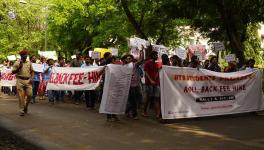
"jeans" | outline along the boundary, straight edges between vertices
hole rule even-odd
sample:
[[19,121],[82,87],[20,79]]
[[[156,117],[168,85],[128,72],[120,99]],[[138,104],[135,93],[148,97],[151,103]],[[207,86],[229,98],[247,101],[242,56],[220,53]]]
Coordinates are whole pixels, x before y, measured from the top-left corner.
[[41,81],[32,81],[32,93],[33,91],[32,100],[33,104],[35,101],[35,99],[37,95],[40,82]]
[[140,100],[142,96],[141,95],[141,90],[140,86],[135,86],[137,87],[130,87],[128,98],[128,103],[127,105],[126,114],[131,114],[133,118],[134,117],[137,117],[138,113],[137,111]]
[[75,103],[80,103],[81,102],[81,98],[83,94],[83,91],[74,91],[74,97]]
[[86,107],[89,107],[94,108],[95,104],[96,95],[96,91],[94,90],[87,90],[86,92],[85,90],[85,95]]
[[64,101],[65,91],[54,91],[54,96],[56,101]]
[[49,102],[54,102],[54,95],[55,91],[51,90],[47,90],[47,93]]

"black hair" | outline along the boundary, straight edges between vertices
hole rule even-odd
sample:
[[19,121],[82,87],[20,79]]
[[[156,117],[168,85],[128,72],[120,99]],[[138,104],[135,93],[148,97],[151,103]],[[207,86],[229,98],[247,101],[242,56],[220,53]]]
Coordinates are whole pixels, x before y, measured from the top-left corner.
[[214,56],[212,58],[211,56],[210,63],[212,63],[213,59],[218,57]]
[[106,52],[105,54],[104,52],[104,58],[106,58],[110,56],[112,54],[110,52]]
[[151,51],[151,53],[149,55],[150,58],[153,59],[157,56],[155,55],[158,55],[158,52],[154,51]]

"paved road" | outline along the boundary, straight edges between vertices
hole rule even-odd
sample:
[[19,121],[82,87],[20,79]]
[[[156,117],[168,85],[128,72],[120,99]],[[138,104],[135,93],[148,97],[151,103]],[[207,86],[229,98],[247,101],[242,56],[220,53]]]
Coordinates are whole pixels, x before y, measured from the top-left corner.
[[51,106],[45,101],[30,105],[30,111],[27,116],[19,117],[17,109],[17,100],[13,97],[0,97],[0,126],[7,128],[16,134],[35,144],[48,150],[58,149],[59,150],[84,150],[88,149],[97,150],[183,150],[244,150],[264,150],[264,116],[257,116],[253,114],[247,114],[232,116],[181,120],[171,124],[161,124],[151,118],[140,118],[140,120],[131,120],[122,116],[120,122],[106,122],[105,115],[99,114],[94,110],[87,110],[84,105],[75,105],[67,103],[61,103]]

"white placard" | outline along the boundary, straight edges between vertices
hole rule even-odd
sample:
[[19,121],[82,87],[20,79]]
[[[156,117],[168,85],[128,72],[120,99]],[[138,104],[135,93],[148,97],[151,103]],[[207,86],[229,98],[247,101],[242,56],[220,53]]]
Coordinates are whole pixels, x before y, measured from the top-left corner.
[[131,38],[130,37],[129,42],[130,47],[138,47],[136,48],[141,49],[141,48],[143,44],[144,48],[148,48],[146,47],[150,45],[150,43],[149,42],[145,40],[140,38],[134,37],[135,38]]
[[92,59],[100,59],[101,53],[96,51],[92,51],[91,55]]
[[132,70],[133,68],[122,65],[117,65],[109,64],[111,65],[107,65],[105,72],[106,72],[104,85],[103,94],[99,111],[100,113],[117,114],[124,114],[126,109],[127,104],[127,100],[129,92],[132,74]]
[[76,57],[76,55],[73,55],[72,54],[71,59],[75,59]]
[[132,47],[130,51],[130,54],[134,56],[135,59],[139,59],[140,55],[140,50],[136,47]]
[[168,55],[168,48],[163,45],[151,45],[153,46],[153,50],[158,52],[158,56],[159,58],[164,54]]
[[38,54],[41,56],[43,56],[49,59],[57,60],[58,57],[57,56],[56,51],[38,51]]
[[8,60],[11,61],[15,61],[16,60],[16,56],[15,55],[14,55],[7,56]]
[[201,60],[202,62],[203,58],[202,53],[199,51],[194,51],[194,55],[198,57],[200,62]]
[[44,70],[44,65],[42,64],[32,63],[33,70],[36,72],[43,72]]
[[214,47],[214,50],[217,51],[221,51],[225,50],[225,46],[223,42],[219,42],[217,43],[213,43]]
[[211,71],[204,69],[197,70],[196,68],[190,68],[166,66],[163,66],[160,72],[161,106],[163,119],[169,119],[186,118],[210,116],[240,113],[251,112],[264,110],[264,101],[261,86],[261,79],[262,71],[257,69],[251,72],[246,71],[242,71],[230,73],[220,73]]
[[107,48],[112,51],[113,52],[111,52],[113,56],[118,56],[118,49],[116,48],[110,47],[112,48]]
[[229,54],[225,56],[225,59],[227,62],[236,61],[236,57],[235,54]]
[[175,50],[175,54],[180,58],[183,60],[187,58],[187,54],[185,49],[183,48],[178,48],[176,49]]

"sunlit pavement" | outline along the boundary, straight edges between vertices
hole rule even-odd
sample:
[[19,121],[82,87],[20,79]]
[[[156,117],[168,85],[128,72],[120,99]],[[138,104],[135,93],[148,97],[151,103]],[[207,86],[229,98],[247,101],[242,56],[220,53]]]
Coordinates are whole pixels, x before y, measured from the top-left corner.
[[162,124],[152,118],[144,118],[140,117],[139,120],[134,120],[121,116],[119,122],[107,122],[105,115],[98,113],[98,110],[87,110],[84,105],[76,105],[69,103],[60,103],[53,105],[49,105],[46,100],[30,105],[29,110],[29,114],[23,117],[19,117],[17,99],[13,97],[2,95],[0,98],[0,126],[8,129],[32,143],[49,150],[56,149],[67,150],[65,149],[83,150],[87,149],[106,150],[147,150],[195,150],[199,149],[204,150],[253,150],[264,149],[264,116],[258,116],[252,113],[240,115],[230,116],[179,120],[172,124]]

